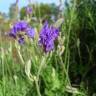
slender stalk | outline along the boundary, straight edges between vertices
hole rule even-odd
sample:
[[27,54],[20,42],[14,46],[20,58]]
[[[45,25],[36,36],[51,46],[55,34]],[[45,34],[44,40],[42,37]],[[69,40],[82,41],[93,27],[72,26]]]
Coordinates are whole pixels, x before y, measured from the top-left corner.
[[42,57],[44,59],[40,59],[42,60],[40,64],[39,71],[38,69],[37,77],[35,81],[36,87],[37,90],[38,96],[42,96],[41,95],[38,82],[39,81],[39,77],[43,67],[45,64],[45,59],[46,58]]
[[[74,4],[71,12],[71,16],[69,26],[68,33],[66,37],[67,37],[67,41],[65,54],[65,62],[64,62],[67,69],[67,71],[66,69],[67,73],[68,75],[69,65],[69,57],[70,59],[69,55],[70,57],[69,52],[69,40],[70,42],[69,38],[70,40],[71,27],[73,19],[74,12],[75,8],[75,0],[74,0]],[[68,81],[70,81],[69,79],[68,79],[67,77]],[[70,82],[69,83],[69,85],[71,85]]]
[[40,80],[37,80],[39,79],[35,80],[36,87],[38,96],[41,96],[40,90],[38,82]]
[[2,73],[3,77],[2,75],[3,85],[3,95],[5,96],[5,79],[4,74],[5,76],[4,67],[4,51],[2,47],[1,51],[2,49],[1,59],[2,57]]

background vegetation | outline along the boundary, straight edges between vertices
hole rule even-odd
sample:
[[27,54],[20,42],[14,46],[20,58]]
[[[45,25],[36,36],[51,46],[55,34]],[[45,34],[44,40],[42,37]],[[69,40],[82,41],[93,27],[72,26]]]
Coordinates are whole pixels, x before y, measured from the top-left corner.
[[[27,16],[25,9],[26,6],[20,10],[18,8],[18,4],[15,3],[10,6],[9,15],[2,13],[0,13],[0,71],[0,96],[95,96],[96,94],[96,58],[95,54],[96,52],[96,23],[95,25],[96,19],[96,1],[94,0],[70,0],[69,4],[67,0],[64,1],[66,2],[60,2],[60,3],[59,7],[53,4],[32,4],[27,6],[32,6],[33,10],[32,14],[29,16]],[[58,39],[58,43],[54,51],[47,54],[44,53],[37,43],[38,41],[38,35],[45,20],[48,20],[50,24],[52,24],[55,26],[59,26],[60,28],[60,35]],[[35,27],[36,32],[36,36],[34,40],[33,41],[29,41],[28,43],[21,46],[16,42],[12,39],[8,37],[8,33],[10,30],[10,26],[15,22],[19,20],[19,19],[24,20],[28,20],[28,21],[31,25]],[[64,4],[64,7],[61,11],[60,7]],[[62,19],[63,17],[63,21],[62,23]]]

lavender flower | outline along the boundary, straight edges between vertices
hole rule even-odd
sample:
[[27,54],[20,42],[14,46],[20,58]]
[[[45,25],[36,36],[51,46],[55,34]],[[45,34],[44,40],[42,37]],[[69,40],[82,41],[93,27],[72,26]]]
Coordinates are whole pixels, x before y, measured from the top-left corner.
[[35,33],[34,29],[30,27],[26,21],[18,21],[20,22],[16,22],[11,29],[10,34],[9,32],[9,36],[13,37],[14,39],[18,39],[18,42],[21,44],[25,43],[24,42],[24,37],[25,35],[30,38],[33,38],[35,34]]
[[18,39],[19,44],[22,44],[20,45],[24,44],[24,38],[22,37]]
[[59,29],[52,26],[49,26],[48,22],[46,21],[42,29],[41,30],[39,38],[39,44],[42,45],[45,52],[49,52],[54,49],[54,42],[57,38],[59,34]]
[[28,14],[32,14],[32,7],[31,6],[27,6],[26,8],[25,6],[26,13]]
[[34,29],[29,27],[29,28],[26,29],[27,33],[26,31],[26,35],[30,38],[33,38],[35,34]]

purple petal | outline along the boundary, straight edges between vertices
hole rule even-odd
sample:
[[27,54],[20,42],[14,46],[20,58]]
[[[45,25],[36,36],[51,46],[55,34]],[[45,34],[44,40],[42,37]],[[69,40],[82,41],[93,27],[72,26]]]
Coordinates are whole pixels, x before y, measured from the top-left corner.
[[25,31],[28,26],[28,23],[24,21],[21,21],[20,23],[21,31]]
[[49,52],[54,49],[54,42],[53,41],[49,41],[49,42],[46,46],[46,52]]
[[19,38],[18,42],[20,43],[18,44],[22,44],[20,45],[24,44],[24,38],[20,37],[22,38]]
[[29,38],[33,38],[35,34],[35,32],[33,28],[27,28],[26,33],[26,34]]
[[28,14],[32,14],[32,7],[28,6],[24,9],[26,9],[26,13]]

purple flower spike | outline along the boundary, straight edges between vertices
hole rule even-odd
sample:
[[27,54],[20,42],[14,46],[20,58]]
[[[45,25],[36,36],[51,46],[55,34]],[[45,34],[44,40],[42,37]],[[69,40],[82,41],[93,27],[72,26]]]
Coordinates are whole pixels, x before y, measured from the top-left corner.
[[25,9],[27,14],[32,14],[32,7],[31,6],[27,6]]
[[59,29],[52,26],[49,26],[48,22],[46,21],[44,24],[43,28],[41,30],[39,38],[39,45],[42,45],[45,52],[49,52],[54,49],[54,42],[58,37],[59,33]]
[[13,26],[10,33],[12,37],[13,36],[14,37],[15,36],[16,38],[17,33],[22,32],[20,31],[25,31],[28,26],[27,22],[23,21],[18,21],[20,22],[16,22]]
[[16,22],[14,26],[14,29],[17,31],[25,31],[28,26],[28,23],[24,21],[18,21],[20,22]]
[[9,32],[9,36],[15,38],[13,39],[17,39],[18,37],[18,41],[20,44],[24,44],[24,37],[23,39],[24,35],[27,35],[27,37],[32,38],[34,37],[35,33],[34,29],[30,27],[26,21],[18,21],[20,22],[16,22],[13,26],[10,33]]

